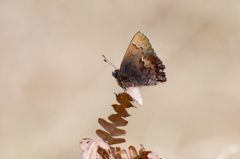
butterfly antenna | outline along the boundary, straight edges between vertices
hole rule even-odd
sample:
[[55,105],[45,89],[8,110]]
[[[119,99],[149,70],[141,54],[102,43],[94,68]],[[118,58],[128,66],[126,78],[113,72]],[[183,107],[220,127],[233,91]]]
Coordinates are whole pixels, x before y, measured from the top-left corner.
[[107,58],[103,55],[102,55],[104,59],[105,62],[112,66],[116,69],[117,69]]

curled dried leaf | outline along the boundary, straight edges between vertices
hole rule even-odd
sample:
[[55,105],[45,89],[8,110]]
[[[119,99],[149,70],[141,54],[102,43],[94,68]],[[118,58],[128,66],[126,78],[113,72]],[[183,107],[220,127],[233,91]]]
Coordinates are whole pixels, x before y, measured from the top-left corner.
[[141,145],[141,149],[139,151],[139,155],[143,157],[147,157],[149,153],[153,152],[151,151],[146,151],[144,147],[142,146],[144,145]]
[[122,158],[123,159],[129,159],[128,155],[126,151],[127,150],[122,150],[120,153],[120,154]]
[[[109,145],[103,141],[103,140],[99,138],[94,140],[92,139],[88,139],[87,138],[83,139],[80,143],[80,147],[83,151],[82,155],[82,159],[96,159],[97,157],[97,156],[98,147],[102,147],[101,148],[106,150],[106,151],[110,149]],[[84,142],[85,141],[87,142]]]
[[134,146],[130,146],[129,149],[129,155],[130,159],[138,159],[139,157],[139,156],[137,152],[135,147]]
[[158,155],[156,153],[152,152],[150,153],[146,156],[150,159],[160,159]]
[[126,93],[128,93],[138,104],[142,106],[142,102],[143,103],[141,95],[139,90],[138,87],[129,87],[128,89],[127,87]]

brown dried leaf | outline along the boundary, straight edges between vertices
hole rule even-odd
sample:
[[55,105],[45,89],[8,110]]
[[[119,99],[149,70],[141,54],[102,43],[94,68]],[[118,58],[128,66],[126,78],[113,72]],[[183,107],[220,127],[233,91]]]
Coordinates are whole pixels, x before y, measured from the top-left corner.
[[113,138],[112,135],[111,135],[108,133],[102,130],[98,129],[96,132],[97,135],[110,145],[115,144],[117,144],[125,142],[126,140],[122,138]]
[[101,157],[103,159],[110,159],[110,155],[108,151],[109,150],[104,149],[100,147],[98,147],[98,151],[97,151],[99,155],[99,157]]
[[110,134],[113,136],[121,136],[126,135],[126,131],[121,129],[115,128],[113,132]]
[[120,147],[114,147],[116,148],[112,147],[111,146],[111,150],[114,155],[112,155],[116,158],[127,159],[129,159],[127,152],[123,149],[122,151]]
[[140,157],[145,158],[149,158],[146,156],[149,156],[147,155],[153,151],[146,151],[144,147],[143,146],[142,144],[141,146],[141,150],[140,148],[139,153]]
[[128,155],[126,151],[127,150],[122,150],[120,154],[122,158],[123,159],[129,159]]
[[121,149],[120,147],[116,147],[114,150],[116,153],[120,153]]
[[111,123],[110,123],[105,120],[101,118],[100,119],[99,117],[98,122],[103,128],[109,132],[110,132],[116,127]]
[[108,117],[108,118],[111,122],[115,123],[116,126],[126,126],[128,123],[129,122],[124,119],[118,114],[113,114]]
[[126,134],[126,132],[127,131],[116,128],[116,125],[109,123],[103,119],[99,118],[98,123],[99,121],[99,123],[105,130],[109,132],[111,136],[121,136]]
[[144,145],[141,145],[141,149],[139,151],[140,158],[145,159],[160,159],[158,155],[155,153],[154,152],[145,150],[146,149],[142,146]]
[[134,146],[130,146],[129,149],[129,155],[130,159],[139,159],[139,156]]
[[127,141],[126,140],[122,138],[111,138],[108,144],[110,145],[123,143]]
[[127,93],[122,93],[117,95],[116,94],[116,98],[118,102],[122,105],[127,108],[134,107],[129,101],[133,101],[131,96]]
[[121,105],[113,104],[112,106],[116,112],[122,116],[122,117],[126,117],[130,116],[127,112],[125,107]]
[[121,154],[116,154],[115,157],[115,159],[122,159],[122,158]]
[[110,135],[110,134],[102,130],[98,129],[97,131],[96,129],[96,134],[105,141],[107,142]]

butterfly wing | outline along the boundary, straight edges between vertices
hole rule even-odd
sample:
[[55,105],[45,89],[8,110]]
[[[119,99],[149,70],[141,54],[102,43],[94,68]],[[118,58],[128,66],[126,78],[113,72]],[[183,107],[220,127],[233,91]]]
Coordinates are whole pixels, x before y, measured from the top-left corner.
[[[151,53],[155,54],[153,49],[152,49],[151,45],[149,41],[144,34],[139,31],[139,32],[136,33],[131,41],[127,50],[123,58],[123,62],[126,61],[138,60],[140,58],[146,53]],[[121,66],[122,68],[122,65]]]
[[138,86],[151,85],[155,85],[160,82],[165,82],[166,80],[165,74],[164,71],[165,67],[162,62],[157,56],[152,47],[149,41],[146,36],[142,33],[141,32],[137,32],[130,43],[130,44],[124,56],[123,60],[121,64],[119,73],[119,77],[124,85],[125,88],[130,87]]

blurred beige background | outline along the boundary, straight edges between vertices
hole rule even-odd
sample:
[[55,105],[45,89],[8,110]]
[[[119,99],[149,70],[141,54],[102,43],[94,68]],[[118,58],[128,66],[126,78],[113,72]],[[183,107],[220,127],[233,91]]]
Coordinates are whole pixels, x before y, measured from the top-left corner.
[[118,1],[108,0],[95,1],[79,0],[55,0],[50,1],[44,0],[0,0],[0,159],[58,159],[81,158],[81,151],[78,146],[81,139],[85,137],[96,138],[95,130],[101,128],[97,122],[98,117],[106,118],[114,112],[110,105],[116,103],[114,93],[118,93],[122,90],[111,75],[112,67],[103,62],[101,55],[106,55],[118,68],[133,35],[140,30],[149,38],[154,49],[166,66],[167,82],[158,86],[141,88],[144,103],[142,107],[130,110],[129,125],[124,128],[127,132],[125,144],[119,145],[123,148],[133,145],[139,149],[142,143],[146,149],[156,152],[164,159],[225,159],[229,157],[221,157],[225,152],[237,150],[231,159],[239,159],[240,137],[240,70],[240,0],[154,0],[150,1],[136,0],[131,1],[125,0]]

